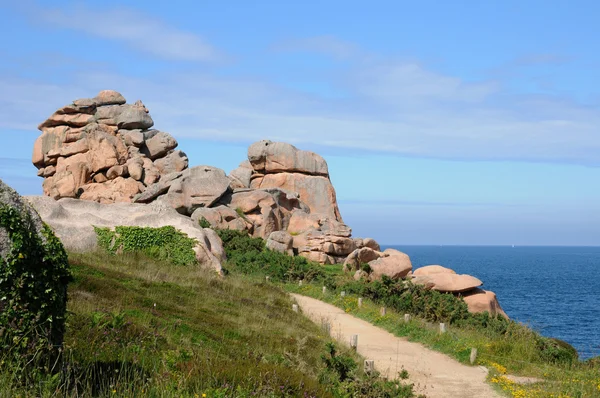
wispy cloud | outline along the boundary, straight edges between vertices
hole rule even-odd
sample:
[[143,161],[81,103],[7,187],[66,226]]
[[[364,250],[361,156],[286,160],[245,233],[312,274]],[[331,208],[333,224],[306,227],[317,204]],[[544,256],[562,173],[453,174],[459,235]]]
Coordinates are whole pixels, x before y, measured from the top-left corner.
[[274,44],[271,48],[275,51],[282,52],[306,52],[317,53],[335,57],[336,58],[347,58],[359,54],[360,52],[359,48],[354,44],[329,35],[324,35],[305,38],[283,40]]
[[[266,78],[230,77],[180,70],[142,77],[107,72],[107,68],[86,67],[69,72],[69,84],[56,84],[49,80],[37,81],[10,73],[0,77],[0,129],[32,130],[54,110],[78,97],[92,97],[101,89],[115,89],[122,92],[131,102],[141,98],[150,110],[158,128],[171,132],[174,136],[244,143],[266,138],[286,141],[308,148],[320,146],[343,149],[346,153],[383,152],[408,156],[466,160],[517,160],[541,162],[565,162],[600,166],[600,104],[582,104],[568,97],[519,95],[507,91],[501,80],[467,81],[457,76],[442,73],[415,61],[406,61],[380,56],[365,56],[366,52],[345,51],[345,45],[334,51],[349,57],[333,76],[329,75],[327,83],[345,94],[337,98],[274,84]],[[47,17],[64,24],[78,24],[79,28],[126,40],[131,32],[142,47],[152,42],[152,52],[170,40],[145,38],[128,30],[139,18],[124,24],[123,15],[109,9],[99,18],[67,18],[68,12],[59,10]],[[307,80],[301,69],[286,71],[289,80]],[[102,21],[126,26],[104,34]],[[147,30],[161,22],[143,19]],[[92,20],[94,27],[83,27],[81,20]],[[113,14],[120,22],[109,19]]]
[[220,58],[221,54],[204,39],[196,34],[178,29],[157,18],[147,15],[140,11],[123,7],[119,8],[107,9],[101,7],[93,9],[87,7],[82,4],[78,4],[68,8],[44,9],[38,6],[30,8],[28,12],[45,23],[67,29],[83,32],[96,37],[118,41],[128,46],[132,49],[141,51],[159,58],[169,60],[196,61],[213,61]]

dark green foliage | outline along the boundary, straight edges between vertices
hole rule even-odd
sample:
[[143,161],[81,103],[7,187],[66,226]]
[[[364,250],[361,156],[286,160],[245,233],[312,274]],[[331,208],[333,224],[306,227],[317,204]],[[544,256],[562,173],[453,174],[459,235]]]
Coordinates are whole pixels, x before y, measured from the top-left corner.
[[204,217],[203,217],[199,220],[199,224],[201,228],[211,228],[211,225],[209,221]]
[[21,214],[16,208],[0,205],[0,226],[7,231],[9,239],[12,244],[5,259],[0,258],[0,349],[15,361],[14,366],[23,366],[27,364],[43,367],[51,367],[62,342],[65,329],[65,316],[67,300],[67,286],[71,278],[67,255],[60,241],[48,226],[44,225],[40,237],[35,230],[28,230],[26,226],[34,225],[28,213]]
[[351,378],[351,375],[357,367],[356,363],[351,356],[343,355],[338,355],[337,351],[333,343],[329,342],[326,347],[327,347],[327,353],[322,356],[323,363],[324,363],[327,369],[334,372],[339,380],[339,381],[343,382]]
[[371,266],[367,263],[365,263],[361,265],[360,269],[368,274],[370,274],[372,271]]
[[119,251],[126,252],[141,252],[155,259],[167,261],[175,265],[187,265],[198,264],[193,249],[196,243],[194,239],[187,237],[184,233],[177,231],[173,226],[166,226],[158,228],[119,226],[113,231],[107,228],[94,227],[98,238],[99,246],[111,252],[115,253]]
[[[325,365],[325,371],[321,374],[320,379],[322,384],[330,383],[336,386],[338,395],[346,397],[383,398],[409,398],[414,397],[413,386],[408,384],[404,385],[399,383],[395,380],[391,381],[381,380],[377,372],[367,376],[359,377],[357,373],[358,365],[351,356],[338,353],[334,343],[330,342],[326,346],[327,353],[322,356],[322,360]],[[404,370],[404,378],[408,378],[408,373]]]
[[285,254],[273,251],[265,248],[265,242],[259,238],[251,238],[246,232],[231,230],[216,230],[224,244],[223,245],[228,259],[228,264],[244,274],[253,274],[258,273],[270,276],[273,280],[282,281],[304,280],[309,281],[314,280],[325,281],[327,277],[321,266],[311,262],[303,257],[297,256],[289,256]]
[[566,342],[555,338],[548,338],[536,335],[536,344],[542,359],[547,362],[554,363],[565,363],[570,364],[578,361],[578,354],[575,348]]
[[443,322],[454,323],[460,320],[467,319],[469,315],[466,303],[462,300],[450,294],[442,293],[424,288],[406,281],[394,281],[384,275],[381,281],[366,283],[359,281],[346,284],[339,289],[366,297],[401,312],[411,313],[433,322]]

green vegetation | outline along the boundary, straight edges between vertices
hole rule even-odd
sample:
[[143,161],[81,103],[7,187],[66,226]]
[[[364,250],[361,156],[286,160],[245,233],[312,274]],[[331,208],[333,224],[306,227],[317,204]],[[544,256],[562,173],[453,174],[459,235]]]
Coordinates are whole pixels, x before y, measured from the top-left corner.
[[[479,353],[477,363],[491,368],[490,381],[509,394],[515,397],[585,397],[600,396],[600,380],[597,375],[600,368],[597,361],[580,362],[574,349],[565,342],[545,337],[524,325],[487,314],[469,314],[464,301],[452,295],[432,291],[405,281],[392,281],[388,277],[376,282],[355,281],[349,273],[343,273],[341,265],[321,266],[307,261],[307,278],[297,274],[296,278],[279,277],[275,279],[287,282],[303,279],[308,282],[299,287],[298,283],[284,283],[284,288],[288,291],[307,295],[333,304],[356,316],[366,320],[399,336],[403,336],[449,355],[464,363],[469,363],[471,348],[477,348]],[[267,253],[260,239],[250,238],[244,234],[220,231],[230,262],[229,266],[233,271],[259,275],[285,275],[291,260],[281,259],[279,253]],[[525,386],[518,385],[506,377],[506,373],[541,378],[543,382]],[[261,259],[251,268],[238,258],[243,252],[245,258],[261,255]],[[439,333],[437,322],[446,322],[449,331],[443,335]],[[404,323],[404,313],[411,313],[412,321]],[[380,315],[380,306],[389,308],[385,317]],[[358,308],[358,297],[363,297],[363,307]],[[325,294],[322,290],[322,285],[328,287]],[[345,290],[346,296],[342,298],[340,292]],[[370,272],[365,266],[363,271]]]
[[171,226],[166,226],[157,228],[120,226],[113,231],[108,228],[94,227],[98,237],[99,246],[112,253],[126,253],[139,252],[143,253],[152,258],[167,261],[175,265],[189,265],[198,264],[193,249],[196,243],[194,239],[189,238],[188,236]]
[[6,361],[10,361],[20,378],[25,378],[41,369],[48,369],[54,365],[62,342],[65,329],[65,317],[67,297],[67,285],[71,277],[67,256],[61,243],[46,224],[42,229],[42,237],[27,228],[34,224],[28,214],[22,214],[13,207],[0,205],[0,225],[7,233],[12,245],[8,250],[5,260],[0,257],[0,351]]
[[[574,350],[566,343],[544,337],[523,325],[484,314],[470,315],[463,301],[451,295],[430,291],[410,283],[383,278],[380,282],[355,281],[337,265],[322,266],[299,257],[291,257],[266,249],[263,241],[236,231],[217,231],[223,242],[228,258],[226,279],[195,267],[179,267],[174,273],[172,264],[191,264],[181,260],[190,252],[193,241],[168,228],[155,229],[122,227],[115,230],[97,229],[99,240],[106,251],[84,255],[71,253],[70,260],[75,279],[69,288],[69,309],[62,357],[54,371],[34,372],[25,380],[6,339],[0,358],[0,396],[83,396],[248,397],[252,396],[271,397],[413,397],[412,386],[400,380],[408,377],[406,370],[399,374],[400,381],[385,381],[364,373],[355,352],[338,347],[314,324],[292,311],[291,301],[283,289],[321,299],[393,333],[419,342],[468,364],[471,348],[478,348],[477,363],[491,368],[489,380],[512,397],[588,397],[600,395],[599,365],[597,359],[581,363]],[[544,381],[525,386],[515,384],[506,374],[538,377]],[[436,324],[445,321],[449,330],[441,335]],[[53,261],[65,260],[58,250]],[[23,260],[15,250],[12,262]],[[389,308],[385,316],[380,315],[380,306]],[[410,322],[404,322],[404,312],[412,315]],[[50,236],[46,244],[54,245],[58,241]],[[363,305],[358,309],[358,297],[363,297]]]
[[[147,257],[142,250],[115,255],[105,251],[87,254],[69,254],[74,280],[69,287],[69,308],[62,361],[55,372],[39,373],[31,380],[22,383],[9,358],[0,353],[0,396],[105,396],[195,397],[243,397],[414,397],[411,385],[399,385],[363,375],[359,359],[352,350],[333,346],[329,337],[310,321],[294,312],[288,295],[279,286],[235,272],[223,278],[212,271],[191,267],[180,267],[174,272],[171,263]],[[347,368],[342,379],[339,367],[331,366],[331,361],[344,363]]]
[[263,239],[249,237],[246,232],[231,230],[216,230],[223,243],[228,260],[227,269],[246,274],[269,276],[274,281],[288,282],[300,280],[317,281],[328,284],[331,282],[319,264],[313,263],[302,257],[285,255],[265,248],[265,243]]

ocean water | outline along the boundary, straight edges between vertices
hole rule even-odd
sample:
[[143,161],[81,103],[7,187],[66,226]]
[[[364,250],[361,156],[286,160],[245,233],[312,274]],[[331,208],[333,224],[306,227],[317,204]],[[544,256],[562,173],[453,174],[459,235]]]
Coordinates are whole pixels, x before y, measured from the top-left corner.
[[512,319],[525,323],[547,336],[567,341],[577,349],[582,359],[600,355],[600,247],[538,247],[426,246],[407,246],[400,245],[391,247],[406,253],[410,256],[414,269],[424,265],[437,264],[454,269],[457,273],[473,275],[484,282],[483,288],[495,292],[502,307]]

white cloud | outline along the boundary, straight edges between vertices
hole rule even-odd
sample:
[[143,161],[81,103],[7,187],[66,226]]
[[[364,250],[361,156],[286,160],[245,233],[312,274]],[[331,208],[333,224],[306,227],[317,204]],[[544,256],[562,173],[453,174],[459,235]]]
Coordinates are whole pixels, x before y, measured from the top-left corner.
[[393,61],[361,58],[349,69],[340,69],[335,84],[343,84],[344,98],[333,98],[303,93],[256,79],[223,78],[215,75],[183,72],[139,78],[89,70],[71,75],[71,85],[56,85],[46,82],[38,83],[9,76],[0,77],[0,129],[33,129],[54,110],[78,97],[93,97],[99,90],[109,88],[121,91],[131,102],[141,98],[148,107],[158,128],[179,136],[233,142],[248,142],[265,138],[288,141],[303,147],[328,146],[354,152],[378,151],[410,156],[468,160],[514,160],[575,163],[600,165],[600,114],[598,106],[582,105],[573,100],[543,96],[512,95],[505,92],[499,81],[469,82],[428,69],[415,62]]
[[66,9],[43,9],[35,7],[34,16],[46,23],[64,28],[83,32],[96,37],[114,40],[124,43],[134,50],[138,50],[166,60],[201,61],[213,61],[220,58],[220,54],[201,37],[193,33],[180,30],[167,24],[163,21],[139,11],[122,7],[117,9],[87,8],[80,4]]

